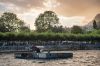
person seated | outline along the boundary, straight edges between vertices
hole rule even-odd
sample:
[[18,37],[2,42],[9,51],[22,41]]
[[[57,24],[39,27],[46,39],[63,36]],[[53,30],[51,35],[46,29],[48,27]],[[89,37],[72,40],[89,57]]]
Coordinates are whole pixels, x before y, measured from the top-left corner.
[[32,51],[37,51],[35,52],[40,53],[40,49],[35,46],[32,46],[31,50],[32,48]]

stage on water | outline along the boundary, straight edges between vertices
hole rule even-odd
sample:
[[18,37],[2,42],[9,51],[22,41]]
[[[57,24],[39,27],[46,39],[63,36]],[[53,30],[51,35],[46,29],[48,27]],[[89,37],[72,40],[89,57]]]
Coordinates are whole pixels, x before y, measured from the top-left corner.
[[73,53],[71,52],[60,52],[56,51],[58,52],[47,52],[35,53],[37,52],[29,53],[15,53],[15,58],[19,58],[28,59],[28,58],[35,59],[59,59],[72,58],[73,57]]

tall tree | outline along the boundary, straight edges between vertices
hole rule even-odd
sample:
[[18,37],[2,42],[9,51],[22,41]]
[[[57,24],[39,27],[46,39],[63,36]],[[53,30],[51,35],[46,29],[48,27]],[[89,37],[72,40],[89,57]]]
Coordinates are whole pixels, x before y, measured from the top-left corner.
[[59,23],[59,19],[56,14],[57,13],[55,13],[52,11],[45,11],[44,13],[39,15],[39,16],[36,20],[35,22],[36,30],[40,32],[44,31],[51,30],[52,27]]
[[96,29],[97,29],[97,24],[95,20],[93,22],[93,28]]
[[0,21],[0,32],[15,32],[20,30],[20,28],[24,26],[24,22],[21,20],[17,18],[16,14],[8,12],[5,12],[5,14],[4,12],[2,16],[1,14]]

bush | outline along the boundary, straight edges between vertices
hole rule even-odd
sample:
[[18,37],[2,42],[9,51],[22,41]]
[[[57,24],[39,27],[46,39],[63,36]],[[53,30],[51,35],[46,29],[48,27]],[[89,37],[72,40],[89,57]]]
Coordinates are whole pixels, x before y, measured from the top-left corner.
[[23,41],[28,40],[35,40],[48,41],[100,41],[100,34],[95,34],[97,33],[93,34],[95,33],[85,34],[74,34],[68,33],[70,34],[64,33],[51,33],[53,32],[49,33],[48,32],[42,33],[13,33],[7,32],[9,33],[0,33],[0,40],[9,40],[7,41],[12,40],[25,40]]

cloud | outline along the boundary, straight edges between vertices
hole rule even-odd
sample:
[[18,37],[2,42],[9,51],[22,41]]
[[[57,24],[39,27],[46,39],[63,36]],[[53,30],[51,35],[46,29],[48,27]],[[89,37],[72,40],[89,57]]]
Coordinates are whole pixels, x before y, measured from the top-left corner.
[[54,11],[58,16],[59,14],[60,22],[61,24],[65,26],[69,26],[69,27],[73,25],[83,25],[85,24],[94,18],[94,16],[98,13],[100,13],[100,0],[0,0],[0,14],[6,11],[9,11],[14,13],[18,15],[18,17],[25,21],[28,25],[29,23],[31,27],[33,30],[34,26],[35,18],[38,17],[39,14],[47,10],[49,10]]
[[41,9],[39,8],[35,8],[37,9],[34,8],[30,9],[30,11],[22,13],[17,14],[20,19],[24,20],[24,21],[28,26],[29,24],[31,29],[35,29],[35,28],[34,24],[36,19],[39,15],[39,14],[44,12],[45,11],[42,7]]
[[24,12],[29,10],[33,8],[37,8],[37,7],[46,9],[49,10],[47,9],[55,11],[58,15],[59,14],[66,16],[87,16],[87,18],[91,18],[95,15],[100,12],[100,6],[99,8],[100,4],[100,0],[0,0],[1,3],[8,4],[13,4],[19,8],[23,10],[19,10],[21,11],[25,11]]
[[60,4],[57,0],[44,0],[43,4],[45,7],[50,9],[58,7]]
[[27,8],[36,7],[42,7],[42,0],[0,0],[0,2],[5,3],[11,3],[19,7]]
[[89,20],[93,18],[97,13],[100,13],[100,0],[57,0],[61,3],[60,7],[56,8],[55,11],[60,14],[66,16],[86,16],[86,19],[90,19]]
[[[24,13],[24,12],[29,12],[32,8],[43,8],[43,3],[42,3],[42,0],[0,0],[0,4],[1,4],[0,6],[0,10],[1,12],[10,11],[10,12],[14,12],[14,13]],[[1,5],[3,6],[1,7]],[[6,7],[4,8],[4,7]],[[2,4],[1,3],[2,3]],[[2,10],[1,10],[2,9]]]
[[73,25],[77,25],[82,26],[86,24],[84,23],[83,22],[85,18],[84,16],[75,16],[71,17],[59,16],[61,26],[62,25],[68,27],[72,27]]
[[8,3],[0,3],[0,12],[9,12],[20,13],[24,12],[25,9],[23,8],[21,8],[15,5],[16,4]]
[[7,9],[5,5],[2,3],[0,3],[0,11],[5,11]]
[[23,20],[24,20],[24,21],[28,26],[29,24],[31,29],[35,29],[34,23],[37,15],[39,14],[35,14],[31,12],[27,13],[18,14],[18,17]]

